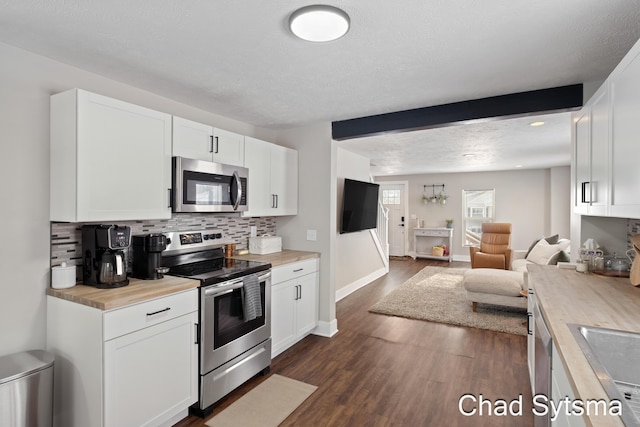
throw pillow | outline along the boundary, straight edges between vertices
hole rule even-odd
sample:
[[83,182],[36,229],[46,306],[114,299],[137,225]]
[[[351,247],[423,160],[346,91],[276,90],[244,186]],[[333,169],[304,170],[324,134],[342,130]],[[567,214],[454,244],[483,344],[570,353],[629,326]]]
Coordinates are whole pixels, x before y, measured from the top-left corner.
[[543,239],[547,241],[547,243],[552,244],[557,244],[559,240],[559,236],[558,234],[547,237],[542,237],[533,241],[525,255],[525,259],[526,258],[539,241]]
[[549,264],[555,258],[557,263],[558,254],[570,245],[570,241],[565,241],[551,245],[545,239],[541,239],[534,247],[526,258],[527,260],[536,264],[545,265]]

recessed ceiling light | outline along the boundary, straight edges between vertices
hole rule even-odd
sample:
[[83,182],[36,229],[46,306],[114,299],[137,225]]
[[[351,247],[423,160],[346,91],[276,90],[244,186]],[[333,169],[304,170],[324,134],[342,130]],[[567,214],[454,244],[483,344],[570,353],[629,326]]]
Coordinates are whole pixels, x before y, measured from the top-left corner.
[[290,29],[294,35],[304,40],[315,42],[323,42],[335,40],[343,36],[348,32],[350,25],[350,17],[343,11],[335,7],[327,5],[311,5],[299,9],[292,13],[289,20]]
[[475,157],[476,155],[472,153],[467,153],[462,155],[464,156],[462,157],[468,158]]
[[541,126],[545,124],[545,122],[543,121],[536,121],[529,124],[529,125],[533,127]]
[[515,168],[521,168],[524,166],[520,164],[517,165],[515,165]]

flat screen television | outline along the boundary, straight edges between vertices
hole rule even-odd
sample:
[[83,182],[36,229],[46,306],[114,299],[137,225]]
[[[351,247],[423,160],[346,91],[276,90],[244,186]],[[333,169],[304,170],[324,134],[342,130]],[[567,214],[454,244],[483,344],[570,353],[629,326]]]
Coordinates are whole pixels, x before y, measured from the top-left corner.
[[377,227],[378,199],[379,185],[377,184],[349,179],[345,179],[343,195],[342,213],[340,233],[346,233],[375,228]]

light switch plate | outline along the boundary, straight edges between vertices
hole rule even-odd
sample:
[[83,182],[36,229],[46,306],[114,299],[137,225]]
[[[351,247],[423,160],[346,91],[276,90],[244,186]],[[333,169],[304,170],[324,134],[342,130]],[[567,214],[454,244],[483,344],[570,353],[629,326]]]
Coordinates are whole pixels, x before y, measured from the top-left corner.
[[317,235],[316,230],[307,230],[307,240],[311,241],[315,241],[317,237]]

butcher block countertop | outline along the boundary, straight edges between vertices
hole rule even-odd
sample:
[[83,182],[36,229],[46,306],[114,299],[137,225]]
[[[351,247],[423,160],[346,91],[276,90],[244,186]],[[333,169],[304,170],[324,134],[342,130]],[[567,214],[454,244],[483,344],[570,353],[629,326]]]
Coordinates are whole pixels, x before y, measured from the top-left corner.
[[[578,273],[574,270],[558,268],[554,266],[528,266],[529,284],[532,285],[553,340],[577,399],[609,399],[567,325],[571,323],[635,332],[640,332],[640,289],[631,285],[628,278],[613,278],[591,274]],[[615,416],[594,416],[584,419],[587,425],[600,426],[623,426],[622,420]],[[631,358],[628,363],[639,363]]]
[[320,253],[313,252],[290,250],[282,250],[284,251],[264,255],[252,254],[234,256],[233,258],[250,261],[255,261],[269,263],[274,267],[277,267],[282,265],[313,258],[318,258]]
[[95,287],[80,284],[66,289],[59,289],[47,288],[47,295],[63,299],[102,310],[110,310],[161,297],[198,287],[200,282],[195,280],[165,275],[163,279],[153,280],[142,280],[129,278],[129,285],[123,287],[111,289],[99,289]]

